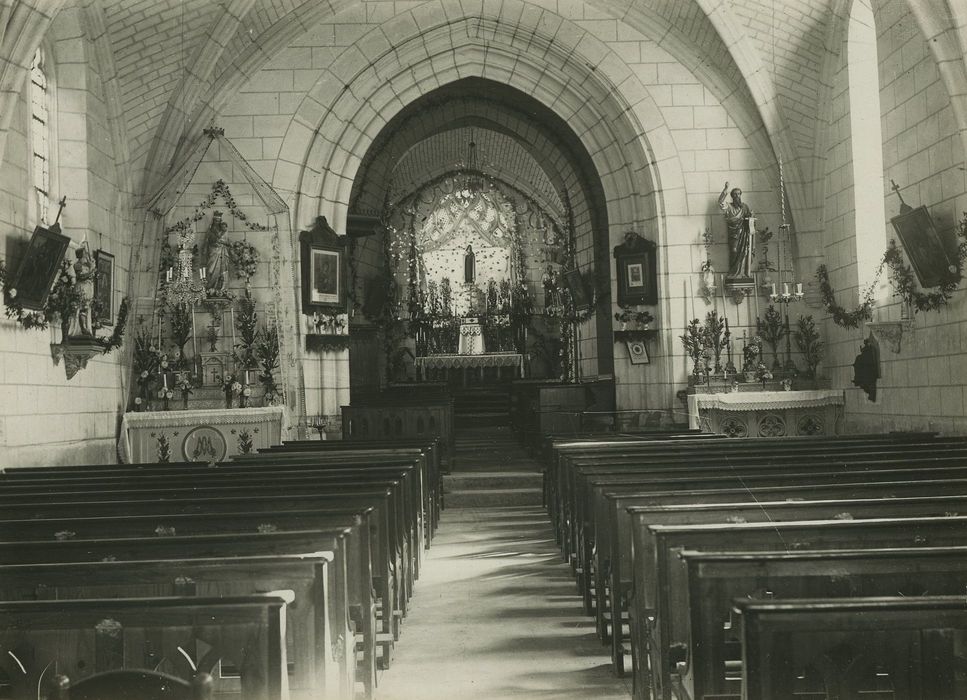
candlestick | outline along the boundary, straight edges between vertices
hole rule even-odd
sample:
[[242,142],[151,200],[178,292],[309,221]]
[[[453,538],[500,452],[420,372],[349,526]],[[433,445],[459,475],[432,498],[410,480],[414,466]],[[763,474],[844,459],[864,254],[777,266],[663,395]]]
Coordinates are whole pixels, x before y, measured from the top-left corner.
[[796,284],[796,295],[798,296],[802,296],[803,294],[803,286],[801,282],[797,283]]
[[197,341],[197,336],[195,322],[194,305],[192,302],[190,309],[192,325],[192,341],[193,359],[193,363],[197,360],[198,356]]
[[776,282],[772,284],[771,296],[775,297],[777,295],[777,291]]
[[783,283],[783,292],[784,296],[788,298],[790,294],[789,289],[789,284],[790,283],[787,282]]

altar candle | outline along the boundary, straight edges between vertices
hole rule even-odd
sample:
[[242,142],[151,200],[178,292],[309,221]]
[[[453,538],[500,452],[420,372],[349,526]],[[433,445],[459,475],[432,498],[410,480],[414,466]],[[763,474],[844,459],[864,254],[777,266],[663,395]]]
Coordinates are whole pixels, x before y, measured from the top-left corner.
[[687,326],[689,321],[688,317],[687,296],[687,279],[683,279],[683,325]]
[[167,382],[167,372],[163,372],[162,374],[163,378],[163,388],[167,390],[168,387]]
[[783,293],[786,298],[790,295],[789,288],[789,283],[787,282],[783,284]]
[[803,295],[803,286],[801,282],[796,284],[796,292],[797,296],[799,296]]
[[172,280],[173,276],[173,272],[172,268],[169,267],[166,272],[166,281],[170,283]]
[[725,279],[725,275],[726,274],[722,273],[721,278],[721,286],[723,305],[723,316],[728,317],[727,308],[726,298]]
[[691,314],[692,318],[697,318],[695,312],[695,305],[693,287],[691,279],[689,277],[688,284],[689,297],[691,301]]
[[[758,304],[759,292],[758,288],[754,289],[752,294],[754,302],[754,311],[756,319],[758,319],[759,313],[759,308]],[[773,293],[775,290],[773,284]]]

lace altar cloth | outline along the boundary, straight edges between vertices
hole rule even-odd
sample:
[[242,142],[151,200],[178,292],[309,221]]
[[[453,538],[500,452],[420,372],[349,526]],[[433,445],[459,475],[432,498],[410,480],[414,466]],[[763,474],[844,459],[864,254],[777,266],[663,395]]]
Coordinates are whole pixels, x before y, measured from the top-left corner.
[[415,358],[415,367],[421,370],[426,369],[477,368],[515,366],[519,368],[522,377],[524,372],[523,357],[520,353],[484,353],[472,355],[446,354],[424,356]]
[[692,394],[687,397],[690,428],[698,428],[700,424],[699,415],[701,410],[715,409],[727,411],[758,411],[791,409],[845,404],[845,396],[843,390],[802,390],[800,391],[771,391],[704,394]]
[[244,408],[155,411],[124,414],[118,446],[118,455],[125,464],[158,462],[159,438],[167,440],[171,462],[194,461],[220,461],[243,451],[242,445],[251,439],[250,451],[254,452],[261,448],[279,444],[287,438],[288,416],[284,406]]

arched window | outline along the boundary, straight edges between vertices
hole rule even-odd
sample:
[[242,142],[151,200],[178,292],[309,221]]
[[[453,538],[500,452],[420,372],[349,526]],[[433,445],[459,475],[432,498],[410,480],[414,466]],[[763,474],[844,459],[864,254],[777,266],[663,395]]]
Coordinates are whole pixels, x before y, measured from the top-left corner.
[[37,217],[45,223],[49,223],[51,180],[51,144],[52,138],[50,100],[50,89],[44,51],[38,47],[31,65],[29,93],[31,114],[30,135],[32,156],[31,169],[32,186],[37,208]]
[[871,0],[853,0],[849,18],[847,46],[850,122],[854,200],[856,257],[859,289],[861,295],[871,282],[886,246],[886,227],[884,197],[883,141],[881,119],[880,85],[878,65],[877,35]]

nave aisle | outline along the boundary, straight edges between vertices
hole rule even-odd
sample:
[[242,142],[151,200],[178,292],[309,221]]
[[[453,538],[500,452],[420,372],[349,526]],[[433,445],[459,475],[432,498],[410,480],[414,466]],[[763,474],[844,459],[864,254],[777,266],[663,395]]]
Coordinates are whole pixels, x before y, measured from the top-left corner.
[[379,676],[377,694],[379,700],[488,700],[544,698],[556,700],[624,700],[630,696],[630,678],[618,679],[611,672],[607,650],[594,635],[593,620],[582,613],[581,602],[567,566],[561,561],[545,511],[539,506],[510,506],[506,507],[454,507],[444,511],[438,534],[428,555],[404,625],[406,643],[399,646],[391,668]]

